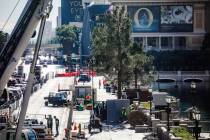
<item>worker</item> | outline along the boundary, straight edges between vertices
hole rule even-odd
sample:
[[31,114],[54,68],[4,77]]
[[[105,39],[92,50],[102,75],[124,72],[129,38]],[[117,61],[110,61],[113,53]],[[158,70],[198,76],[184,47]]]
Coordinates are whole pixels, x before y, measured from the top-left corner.
[[125,107],[123,107],[121,111],[121,120],[122,122],[126,120],[127,116],[127,113]]
[[59,134],[59,119],[55,116],[54,116],[56,128],[56,136],[60,135]]
[[52,134],[53,122],[52,116],[50,115],[49,114],[47,118],[45,114],[45,119],[47,119],[47,130],[48,134]]

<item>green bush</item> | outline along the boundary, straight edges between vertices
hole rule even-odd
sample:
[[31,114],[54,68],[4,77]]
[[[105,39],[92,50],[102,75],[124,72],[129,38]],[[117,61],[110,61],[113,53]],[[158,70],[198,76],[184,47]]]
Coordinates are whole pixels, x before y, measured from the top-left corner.
[[149,110],[150,108],[150,102],[142,102],[143,108]]
[[172,134],[177,137],[180,137],[184,140],[195,140],[195,139],[189,131],[185,128],[181,127],[176,127],[178,128],[172,128]]

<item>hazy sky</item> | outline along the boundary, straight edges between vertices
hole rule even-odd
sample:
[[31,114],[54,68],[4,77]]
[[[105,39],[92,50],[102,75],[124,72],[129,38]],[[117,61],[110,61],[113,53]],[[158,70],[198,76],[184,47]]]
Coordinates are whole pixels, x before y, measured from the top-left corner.
[[[0,30],[1,30],[6,20],[9,16],[18,0],[0,0]],[[21,13],[24,7],[28,0],[20,0],[19,4],[18,5],[10,19],[8,23],[3,31],[10,32],[13,28]],[[53,0],[53,9],[48,20],[51,20],[55,29],[56,26],[56,18],[58,14],[58,8],[61,4],[61,0]]]

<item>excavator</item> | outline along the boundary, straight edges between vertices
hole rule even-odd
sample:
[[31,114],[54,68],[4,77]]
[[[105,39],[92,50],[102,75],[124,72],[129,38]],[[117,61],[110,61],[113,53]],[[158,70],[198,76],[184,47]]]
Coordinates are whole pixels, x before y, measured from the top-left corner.
[[[29,135],[35,132],[23,128],[24,122],[27,109],[28,103],[31,93],[31,89],[33,84],[35,67],[38,56],[38,54],[41,44],[42,37],[46,20],[48,18],[52,8],[52,0],[28,0],[9,38],[7,42],[3,48],[0,52],[0,98],[3,93],[4,89],[6,86],[17,64],[28,44],[30,39],[34,33],[35,30],[39,23],[40,23],[39,31],[32,64],[31,63],[30,71],[26,88],[24,95],[19,118],[17,125],[8,127],[3,130],[0,130],[0,134],[1,140],[19,140],[24,139],[29,140],[31,135]],[[33,140],[39,140],[35,135]]]

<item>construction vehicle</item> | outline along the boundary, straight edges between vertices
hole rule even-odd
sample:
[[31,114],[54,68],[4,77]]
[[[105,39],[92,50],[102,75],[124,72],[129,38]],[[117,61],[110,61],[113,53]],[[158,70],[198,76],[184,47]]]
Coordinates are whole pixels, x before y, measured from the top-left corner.
[[[33,60],[31,66],[25,93],[23,99],[23,101],[17,127],[16,126],[16,131],[14,130],[14,136],[13,134],[13,130],[11,133],[10,128],[6,128],[0,131],[0,135],[8,134],[8,135],[12,134],[12,140],[13,140],[13,137],[17,140],[21,139],[21,135],[25,118],[26,113],[29,99],[31,94],[31,90],[33,85],[35,72],[35,67],[38,56],[38,53],[41,45],[42,37],[46,20],[46,18],[48,18],[52,8],[52,0],[28,0],[21,15],[18,20],[7,42],[0,52],[0,72],[1,70],[0,77],[0,98],[3,93],[5,87],[16,67],[20,58],[25,50],[28,44],[30,39],[34,33],[35,29],[41,20],[37,42],[35,48]],[[5,137],[1,137],[2,140],[7,140],[7,138]],[[29,131],[31,130],[27,130],[25,131]]]
[[99,129],[100,132],[102,132],[102,125],[100,119],[101,118],[96,117],[93,113],[90,118],[90,123],[88,125],[88,132],[91,133],[91,130],[95,129]]

